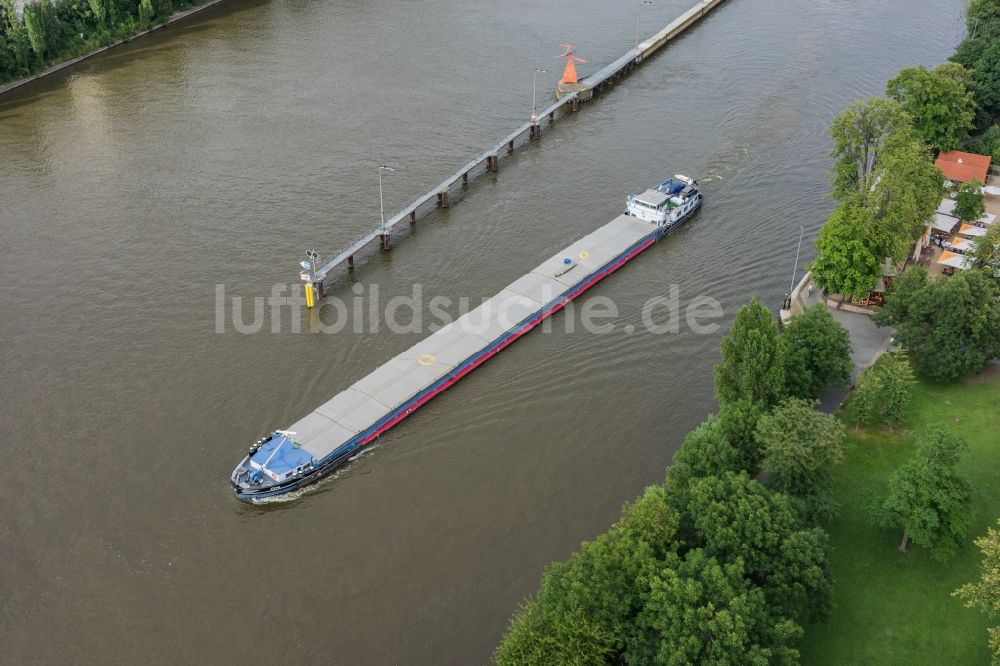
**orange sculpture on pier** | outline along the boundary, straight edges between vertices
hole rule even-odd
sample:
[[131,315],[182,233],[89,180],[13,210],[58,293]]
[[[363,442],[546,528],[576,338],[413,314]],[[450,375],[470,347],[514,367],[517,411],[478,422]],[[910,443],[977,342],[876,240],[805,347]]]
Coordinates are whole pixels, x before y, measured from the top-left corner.
[[586,63],[586,60],[575,55],[575,46],[571,44],[563,44],[564,52],[557,57],[566,57],[566,64],[562,78],[560,83],[565,84],[574,84],[579,83],[575,66],[575,62]]

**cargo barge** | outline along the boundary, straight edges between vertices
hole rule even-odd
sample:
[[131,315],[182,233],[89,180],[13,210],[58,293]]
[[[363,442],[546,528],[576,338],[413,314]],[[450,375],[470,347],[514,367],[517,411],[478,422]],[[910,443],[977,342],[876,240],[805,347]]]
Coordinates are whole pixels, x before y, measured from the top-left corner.
[[233,471],[230,480],[237,497],[252,502],[274,497],[305,487],[344,464],[379,436],[581,294],[680,225],[698,210],[704,198],[695,180],[684,176],[676,176],[638,195],[628,195],[623,214],[553,256],[473,310],[411,347],[286,429],[276,431],[254,444]]

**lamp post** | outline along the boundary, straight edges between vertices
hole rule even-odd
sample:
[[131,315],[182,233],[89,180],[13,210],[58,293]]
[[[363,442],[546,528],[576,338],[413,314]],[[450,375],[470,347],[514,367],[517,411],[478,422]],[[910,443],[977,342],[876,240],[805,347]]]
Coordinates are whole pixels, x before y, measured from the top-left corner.
[[382,171],[395,171],[395,168],[382,164],[378,164],[379,186],[380,210],[380,225],[384,236],[386,232],[385,224],[384,207],[382,179]]
[[532,123],[537,124],[536,99],[536,93],[537,73],[546,73],[545,69],[535,68],[533,77],[532,94],[532,110],[531,119]]
[[635,42],[635,49],[638,54],[639,35],[640,31],[641,14],[643,5],[649,5],[653,4],[652,0],[640,0],[638,13],[637,20],[637,24]]
[[804,231],[804,226],[800,224],[800,233],[793,271],[790,286],[789,295],[794,291],[795,276],[797,271],[797,265],[799,258]]

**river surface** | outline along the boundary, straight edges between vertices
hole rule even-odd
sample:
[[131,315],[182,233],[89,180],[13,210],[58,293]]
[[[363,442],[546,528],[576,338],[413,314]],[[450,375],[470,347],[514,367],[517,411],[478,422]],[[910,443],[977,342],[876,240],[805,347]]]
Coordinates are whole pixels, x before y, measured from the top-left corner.
[[[0,446],[4,470],[0,493],[0,661],[7,663],[275,663],[418,664],[486,663],[517,603],[536,589],[543,567],[609,527],[625,502],[659,480],[685,433],[715,408],[711,379],[719,342],[739,306],[754,295],[776,308],[788,287],[801,224],[806,236],[801,263],[813,257],[810,241],[828,211],[829,121],[852,99],[877,93],[900,67],[944,61],[962,35],[962,2],[921,0],[732,0],[611,91],[544,131],[543,140],[504,162],[498,175],[478,180],[459,204],[424,219],[387,254],[367,253],[352,276],[336,275],[329,292],[346,301],[377,286],[382,302],[421,286],[424,296],[486,297],[619,212],[625,195],[678,172],[700,177],[707,199],[700,216],[590,292],[612,300],[620,311],[607,335],[565,330],[581,314],[555,316],[551,332],[528,335],[381,439],[370,453],[296,501],[254,508],[233,499],[227,474],[253,439],[289,424],[422,337],[379,330],[308,333],[311,318],[329,323],[334,315],[284,311],[255,335],[234,330],[231,296],[242,296],[245,322],[253,320],[252,299],[297,282],[298,263],[311,245],[327,255],[379,221],[377,162],[398,168],[384,177],[387,213],[405,205],[528,118],[534,67],[542,106],[561,71],[559,43],[578,44],[582,75],[621,55],[635,41],[635,3],[527,2],[253,0],[224,3],[195,18],[0,99]],[[642,324],[642,306],[653,296],[669,296],[675,284],[682,309],[704,295],[718,300],[724,313],[718,331],[655,334]],[[642,34],[653,33],[686,8],[686,2],[658,0],[642,12]],[[223,333],[217,333],[217,289],[224,289]]]

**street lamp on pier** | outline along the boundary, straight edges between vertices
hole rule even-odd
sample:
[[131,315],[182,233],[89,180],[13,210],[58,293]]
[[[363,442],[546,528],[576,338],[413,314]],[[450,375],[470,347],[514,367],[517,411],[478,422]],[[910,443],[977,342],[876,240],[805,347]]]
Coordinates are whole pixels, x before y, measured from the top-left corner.
[[639,35],[640,31],[641,15],[643,5],[651,5],[653,4],[652,0],[640,0],[637,19],[637,24],[635,42],[635,49],[638,54]]
[[537,73],[546,73],[545,69],[535,68],[533,77],[532,96],[532,109],[531,120],[533,124],[537,124],[536,99],[536,93]]
[[395,171],[395,168],[382,164],[378,164],[379,186],[380,210],[380,224],[383,236],[388,232],[385,225],[384,204],[383,196],[382,175],[382,171]]

